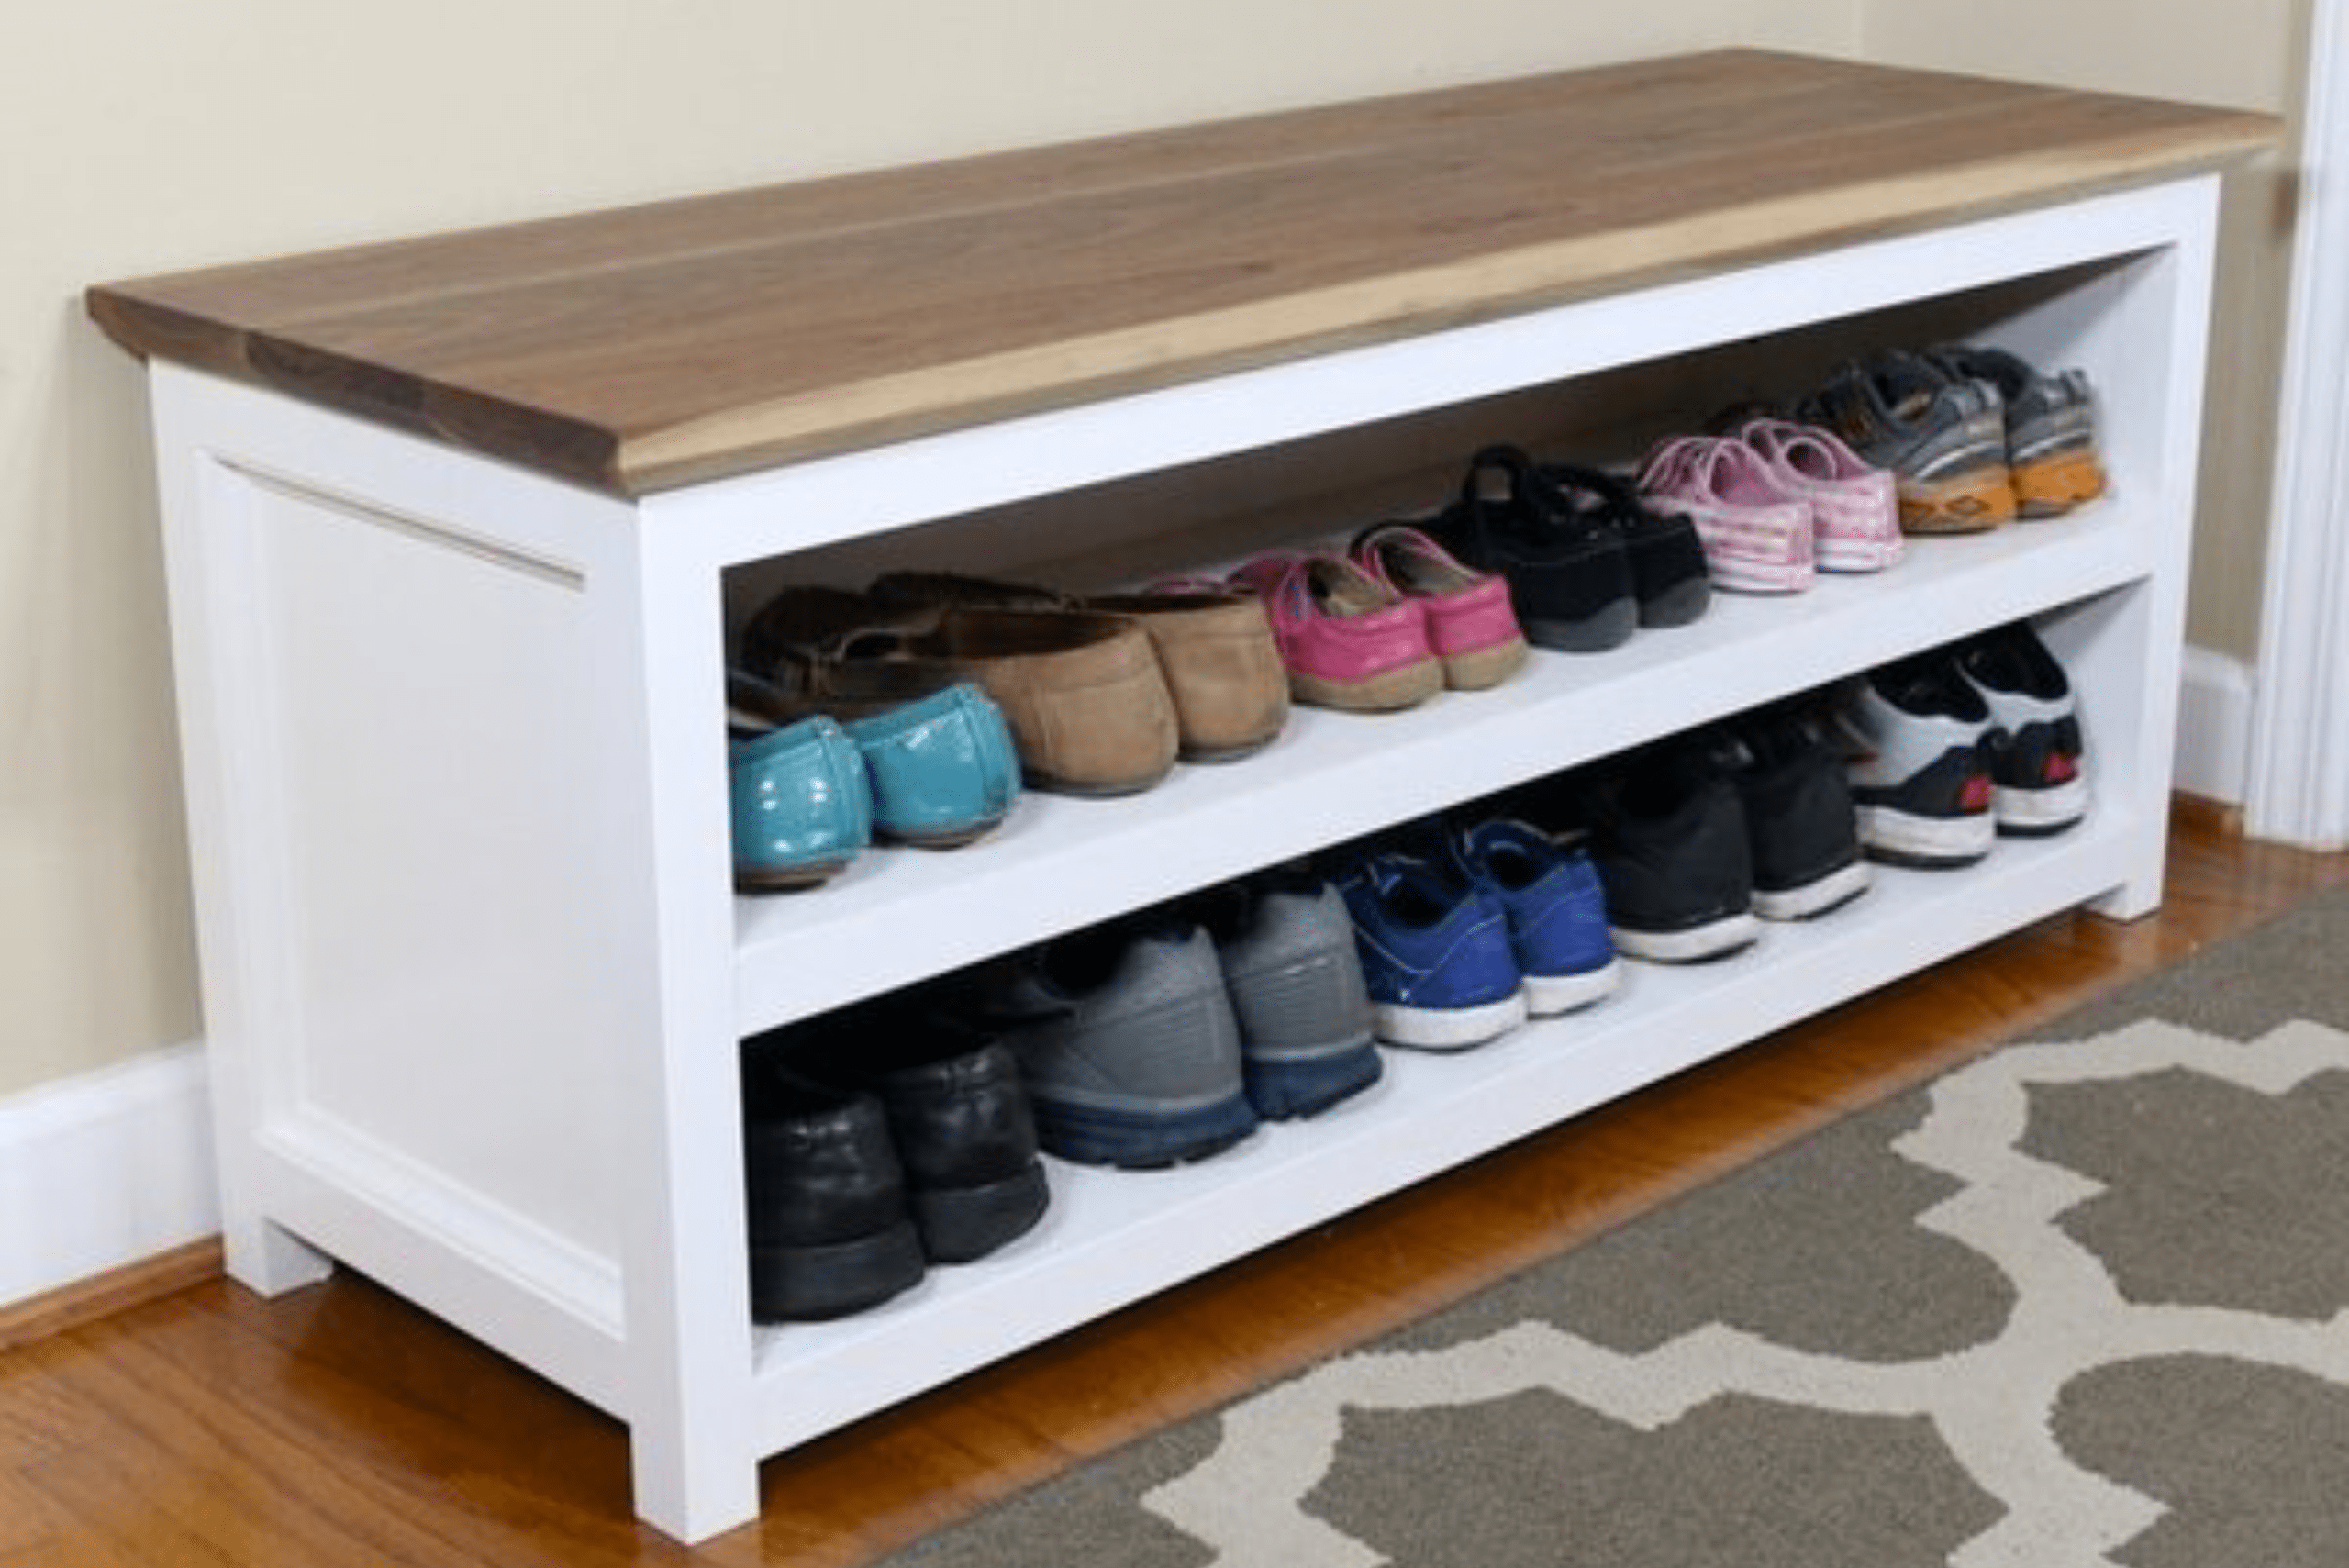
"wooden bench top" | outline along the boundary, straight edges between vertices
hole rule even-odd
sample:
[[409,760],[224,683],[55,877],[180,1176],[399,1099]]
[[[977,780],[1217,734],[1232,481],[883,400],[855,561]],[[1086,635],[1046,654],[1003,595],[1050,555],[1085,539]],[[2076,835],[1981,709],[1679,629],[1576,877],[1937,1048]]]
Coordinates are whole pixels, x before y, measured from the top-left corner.
[[1884,236],[2213,167],[2268,143],[2277,126],[2260,115],[1747,50],[1729,50],[1406,95],[382,244],[95,287],[86,306],[106,332],[137,353],[191,364],[624,495],[1511,313],[1838,242]]

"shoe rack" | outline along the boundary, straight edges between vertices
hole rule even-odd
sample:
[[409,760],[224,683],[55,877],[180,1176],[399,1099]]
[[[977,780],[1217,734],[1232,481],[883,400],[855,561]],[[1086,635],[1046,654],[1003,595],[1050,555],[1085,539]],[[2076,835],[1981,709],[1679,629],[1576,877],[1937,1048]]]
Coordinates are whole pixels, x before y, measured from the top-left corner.
[[[628,1424],[638,1514],[685,1540],[750,1520],[765,1457],[2023,924],[2082,904],[2129,919],[2159,902],[2220,168],[2271,134],[2260,117],[1732,50],[537,226],[95,288],[92,315],[149,363],[230,1270],[269,1295],[357,1268]],[[1886,873],[1859,905],[1717,966],[1637,969],[1614,1001],[1453,1058],[1396,1054],[1374,1092],[1189,1168],[1139,1175],[1052,1168],[1052,1208],[1021,1242],[846,1322],[760,1329],[748,1315],[736,1042],[751,1033],[1762,702],[2021,615],[2035,617],[2080,692],[2097,794],[2086,824],[1958,873]],[[953,853],[881,851],[814,894],[737,898],[729,879],[721,681],[728,614],[749,579],[928,552],[1008,575],[1225,555],[1206,500],[1152,508],[1193,476],[1390,453],[1398,495],[1471,441],[1545,435],[1484,422],[1497,410],[1571,423],[1582,392],[1633,382],[1696,420],[1735,376],[1799,381],[1854,345],[1994,340],[2043,365],[2085,367],[2100,391],[2111,496],[2066,520],[1916,544],[1900,567],[1783,599],[1721,595],[1701,622],[1582,659],[1545,653],[1503,687],[1375,718],[1305,710],[1269,751],[1113,802],[1030,795],[997,837]]]

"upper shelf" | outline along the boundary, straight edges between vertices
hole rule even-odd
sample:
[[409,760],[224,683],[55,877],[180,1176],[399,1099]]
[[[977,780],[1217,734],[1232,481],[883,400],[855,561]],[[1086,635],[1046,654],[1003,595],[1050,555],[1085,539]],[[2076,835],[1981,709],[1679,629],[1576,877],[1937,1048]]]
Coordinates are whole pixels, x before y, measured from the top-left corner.
[[428,238],[92,288],[90,314],[133,351],[188,363],[624,495],[1522,311],[1597,294],[2210,168],[2266,144],[2276,122],[2261,115],[1755,51],[1731,50],[1484,84]]

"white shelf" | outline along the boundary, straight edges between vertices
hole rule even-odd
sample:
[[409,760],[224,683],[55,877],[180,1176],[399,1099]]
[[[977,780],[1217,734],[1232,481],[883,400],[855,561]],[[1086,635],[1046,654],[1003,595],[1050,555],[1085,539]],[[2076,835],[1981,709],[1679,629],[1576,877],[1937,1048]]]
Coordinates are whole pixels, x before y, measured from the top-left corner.
[[2122,878],[2136,847],[2132,825],[2100,814],[2058,840],[2003,840],[1985,862],[1955,873],[1883,870],[1862,899],[1816,922],[1767,926],[1758,945],[1720,962],[1678,967],[1628,962],[1622,991],[1589,1011],[1535,1022],[1475,1051],[1449,1055],[1386,1050],[1381,1084],[1318,1118],[1264,1126],[1244,1143],[1212,1159],[1165,1172],[1125,1173],[1052,1163],[1052,1204],[1040,1228],[992,1260],[933,1272],[911,1294],[847,1321],[762,1329],[757,1374],[764,1444],[782,1449],[1498,1147],[1664,1078],[1825,1007],[2093,897]]
[[1111,802],[1030,794],[1001,833],[946,854],[886,848],[863,857],[845,878],[813,893],[738,898],[738,1030],[744,1035],[1245,872],[1815,685],[1976,628],[2109,592],[2148,570],[2131,542],[2146,524],[2116,500],[2066,518],[1977,536],[1914,540],[1904,562],[1884,573],[1822,577],[1815,590],[1789,596],[1717,595],[1709,613],[1689,628],[1640,633],[1616,650],[1592,656],[1537,651],[1525,672],[1492,692],[1444,695],[1408,712],[1363,717],[1300,707],[1284,738],[1258,756],[1223,766],[1184,766],[1153,790]]

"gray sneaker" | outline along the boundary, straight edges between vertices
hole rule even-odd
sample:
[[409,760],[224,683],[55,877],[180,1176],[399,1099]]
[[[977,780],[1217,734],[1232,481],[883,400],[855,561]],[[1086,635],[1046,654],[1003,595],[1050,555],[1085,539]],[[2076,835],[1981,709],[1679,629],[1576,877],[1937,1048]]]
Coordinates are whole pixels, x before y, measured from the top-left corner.
[[976,1005],[981,1018],[1018,1057],[1042,1147],[1061,1158],[1085,1164],[1150,1169],[1208,1157],[1244,1138],[1259,1120],[1244,1090],[1240,1031],[1213,941],[1201,927],[1176,923],[1114,924],[1075,933],[1028,951],[985,977]]
[[2043,373],[2010,352],[1987,346],[1957,345],[1933,350],[1931,358],[1951,373],[1995,386],[2003,403],[2007,454],[2020,517],[2043,518],[2063,515],[2105,493],[2107,480],[2099,448],[2095,398],[2086,372],[2073,368]]
[[1240,1027],[1246,1092],[1260,1116],[1269,1120],[1310,1117],[1372,1085],[1384,1072],[1372,1031],[1372,1011],[1347,906],[1333,886],[1311,875],[1269,873],[1217,888],[1197,901],[1196,910],[1216,942],[1229,996]]
[[1887,350],[1847,363],[1797,407],[1796,417],[1828,428],[1870,464],[1895,473],[1903,531],[1911,535],[1976,532],[1993,528],[2016,517],[2017,506],[2008,458],[2005,411],[1998,389],[1993,384],[1957,375],[1925,355]]

